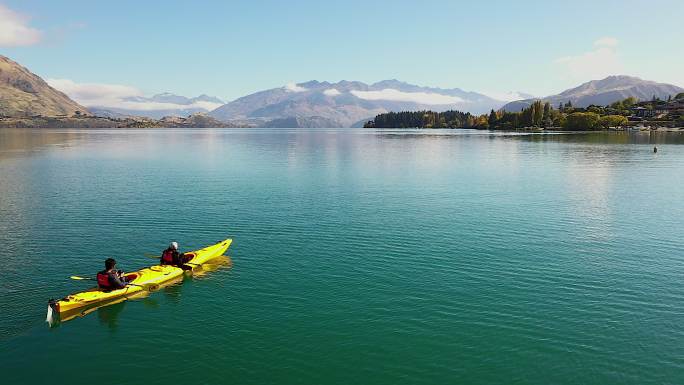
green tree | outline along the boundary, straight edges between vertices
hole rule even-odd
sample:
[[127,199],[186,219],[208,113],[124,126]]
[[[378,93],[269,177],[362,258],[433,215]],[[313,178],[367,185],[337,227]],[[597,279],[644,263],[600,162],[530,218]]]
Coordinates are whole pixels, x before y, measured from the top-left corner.
[[547,102],[544,104],[543,113],[543,118],[545,121],[548,117],[549,118],[552,108],[549,102]]
[[523,109],[521,113],[520,112],[520,117],[519,121],[520,127],[528,127],[532,125],[533,124],[532,115],[532,107],[528,107],[530,108]]
[[605,128],[614,127],[624,126],[628,122],[627,118],[621,115],[606,115],[600,117],[598,123],[601,127]]
[[467,118],[465,127],[467,128],[471,128],[475,126],[475,117],[474,117],[471,115],[470,114]]
[[638,101],[635,97],[631,97],[631,96],[622,101],[622,104],[624,108],[629,108],[636,104]]
[[494,127],[496,125],[498,118],[496,112],[492,109],[489,115],[488,122],[490,127]]
[[488,119],[487,115],[482,115],[478,117],[477,116],[475,123],[475,127],[479,129],[488,129],[489,127]]
[[554,128],[555,127],[565,127],[566,123],[566,118],[567,114],[558,112],[558,114],[554,116],[553,121]]
[[601,115],[602,113],[603,115],[604,111],[603,107],[592,105],[586,108],[588,109],[585,109],[589,112],[593,112]]
[[532,120],[533,118],[532,124],[533,126],[540,127],[542,124],[542,122],[544,114],[544,105],[543,105],[541,100],[536,100],[532,105]]
[[568,130],[594,130],[600,128],[599,121],[600,116],[596,113],[590,112],[575,112],[567,115],[565,124],[564,128]]
[[610,105],[611,108],[619,110],[626,110],[630,108],[635,104],[637,103],[637,99],[633,97],[628,97],[628,98],[615,102]]

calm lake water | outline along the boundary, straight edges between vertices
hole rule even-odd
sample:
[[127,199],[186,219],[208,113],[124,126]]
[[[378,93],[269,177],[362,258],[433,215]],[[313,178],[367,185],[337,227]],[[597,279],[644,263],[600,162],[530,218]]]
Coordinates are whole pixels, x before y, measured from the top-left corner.
[[[201,129],[0,131],[0,367],[4,383],[41,384],[49,380],[83,384],[121,379],[121,383],[360,384],[683,384],[684,376],[684,133],[501,134],[480,131]],[[153,293],[147,298],[119,303],[49,329],[44,322],[47,300],[89,287],[90,283],[68,280],[70,274],[91,275],[100,270],[104,257],[114,256],[122,269],[134,270],[153,263],[144,253],[158,253],[173,239],[185,250],[197,249],[227,237],[235,239],[229,251],[232,265]]]

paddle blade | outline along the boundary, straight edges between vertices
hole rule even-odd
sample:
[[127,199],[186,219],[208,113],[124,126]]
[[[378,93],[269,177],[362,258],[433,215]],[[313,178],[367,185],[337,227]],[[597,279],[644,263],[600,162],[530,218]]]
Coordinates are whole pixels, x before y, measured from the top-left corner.
[[48,304],[47,310],[46,321],[51,327],[54,322],[54,317],[52,307]]
[[55,303],[57,303],[53,300],[49,300],[48,303],[46,318],[46,321],[49,325],[51,327],[59,321],[59,317],[58,313],[55,308]]
[[76,276],[70,276],[71,279],[76,280],[91,280],[91,278]]

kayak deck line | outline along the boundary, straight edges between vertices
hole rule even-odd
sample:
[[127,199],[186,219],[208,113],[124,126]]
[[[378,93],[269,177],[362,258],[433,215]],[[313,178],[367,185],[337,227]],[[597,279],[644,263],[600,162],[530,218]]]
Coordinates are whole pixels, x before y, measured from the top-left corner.
[[[182,268],[170,265],[154,265],[126,275],[136,277],[124,288],[107,291],[102,290],[97,287],[71,294],[59,300],[52,299],[48,300],[48,307],[46,319],[50,326],[54,323],[71,319],[79,315],[84,315],[90,312],[92,307],[100,307],[117,303],[132,297],[158,290],[159,288],[183,279],[186,273]],[[207,262],[223,255],[232,243],[232,239],[227,239],[198,250],[186,253],[192,257],[188,260],[192,265],[190,271],[198,270]]]

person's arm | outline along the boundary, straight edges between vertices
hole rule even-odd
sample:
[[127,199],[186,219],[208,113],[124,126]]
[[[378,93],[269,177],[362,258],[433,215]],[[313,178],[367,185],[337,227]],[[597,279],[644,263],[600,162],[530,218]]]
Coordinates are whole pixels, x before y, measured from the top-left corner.
[[122,288],[126,286],[126,283],[121,280],[116,273],[109,273],[109,281],[111,286],[114,287],[118,289]]

